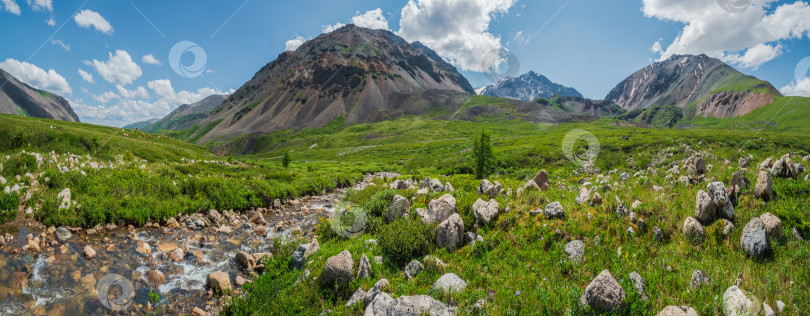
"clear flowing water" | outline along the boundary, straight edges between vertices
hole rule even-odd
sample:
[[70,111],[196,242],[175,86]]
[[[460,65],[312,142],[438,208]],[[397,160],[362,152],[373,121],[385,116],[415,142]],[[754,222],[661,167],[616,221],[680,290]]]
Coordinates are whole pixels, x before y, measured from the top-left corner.
[[[42,228],[23,226],[0,231],[0,235],[10,234],[15,237],[0,249],[0,315],[44,315],[121,314],[101,304],[97,292],[109,290],[113,298],[126,296],[124,287],[131,283],[134,297],[123,314],[140,314],[157,311],[147,309],[150,291],[159,292],[161,313],[190,314],[195,306],[205,309],[206,304],[214,299],[208,295],[205,285],[207,275],[217,270],[227,272],[233,281],[238,275],[248,279],[249,273],[239,267],[234,258],[237,252],[243,251],[249,254],[269,252],[275,238],[289,238],[290,234],[300,228],[304,236],[310,235],[320,217],[332,215],[343,196],[343,189],[326,194],[298,199],[299,203],[287,204],[281,209],[263,211],[268,236],[262,237],[255,232],[256,225],[250,223],[248,212],[235,214],[231,219],[239,219],[239,226],[228,220],[231,233],[218,232],[215,227],[207,226],[201,229],[193,229],[182,220],[178,220],[182,228],[153,227],[131,228],[124,227],[102,228],[92,234],[85,230],[77,232],[66,242],[57,242],[54,234],[49,234]],[[29,233],[38,236],[45,232],[44,247],[37,253],[22,248],[28,243]],[[165,283],[150,287],[144,274],[151,270],[161,271],[165,278]],[[111,287],[101,281],[106,275],[122,275],[124,280]],[[171,259],[170,251],[181,248],[185,254],[179,262]],[[97,253],[96,258],[86,259],[83,250],[86,245],[92,247]],[[138,252],[142,243],[148,243],[151,253]]]

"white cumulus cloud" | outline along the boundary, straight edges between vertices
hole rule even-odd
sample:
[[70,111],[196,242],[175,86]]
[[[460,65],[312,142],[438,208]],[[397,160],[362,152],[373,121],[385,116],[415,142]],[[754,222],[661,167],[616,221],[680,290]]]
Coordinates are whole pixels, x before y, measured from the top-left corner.
[[781,88],[780,91],[783,94],[787,96],[797,96],[810,97],[810,77],[805,77],[799,80],[795,80],[787,85]]
[[162,65],[162,63],[158,60],[151,54],[147,54],[149,55],[144,55],[141,60],[143,63],[147,64],[158,65]]
[[6,11],[16,15],[20,15],[21,11],[19,6],[16,2],[15,0],[2,0],[3,7]]
[[9,58],[0,63],[1,68],[23,82],[32,86],[38,89],[50,91],[59,94],[72,94],[72,89],[64,77],[58,74],[55,70],[51,69],[47,71],[33,64],[27,62],[23,62]]
[[356,26],[373,29],[378,29],[389,30],[388,21],[384,16],[381,9],[380,8],[362,13],[358,11],[356,15],[351,19],[351,23],[355,24]]
[[306,40],[305,38],[297,34],[296,38],[287,41],[285,45],[285,50],[288,51],[294,51],[302,45]]
[[34,11],[46,11],[51,12],[53,11],[52,0],[27,0],[28,3]]
[[85,28],[93,27],[97,30],[109,35],[113,32],[113,28],[111,24],[103,17],[97,12],[85,9],[75,15],[74,19],[78,26]]
[[322,32],[325,33],[331,33],[331,32],[340,28],[346,25],[346,24],[340,22],[334,23],[336,24],[322,26]]
[[[194,91],[175,91],[169,79],[148,81],[147,86],[153,93],[153,97],[148,100],[142,97],[148,93],[142,86],[134,90],[127,90],[121,86],[117,86],[118,93],[110,91],[98,96],[90,94],[93,99],[105,105],[95,106],[87,105],[80,99],[70,101],[77,113],[84,122],[114,126],[120,126],[153,118],[162,118],[180,105],[193,103],[214,94],[230,94],[235,90],[221,91],[207,87],[201,88]],[[109,106],[105,104],[117,99],[118,101]]]
[[89,83],[94,83],[93,75],[81,69],[78,69],[78,72],[81,78],[85,81]]
[[399,35],[410,42],[419,41],[434,50],[440,55],[462,70],[469,71],[487,72],[490,65],[485,65],[484,56],[491,52],[501,49],[501,38],[488,32],[490,24],[497,14],[505,14],[518,0],[470,0],[466,1],[452,0],[409,0],[408,4],[403,8],[401,14]]
[[753,0],[751,5],[741,12],[729,12],[715,1],[701,0],[643,0],[642,12],[648,17],[666,21],[682,22],[683,28],[678,36],[665,48],[659,46],[660,60],[666,59],[675,54],[705,54],[742,67],[754,69],[780,55],[783,47],[777,41],[806,38],[810,32],[810,8],[806,2],[800,0],[790,4],[782,4],[773,9],[774,0]]
[[125,50],[116,50],[115,54],[109,52],[109,60],[105,62],[104,61],[94,60],[88,64],[94,67],[100,76],[107,81],[111,83],[118,83],[125,85],[132,83],[142,75],[142,68],[132,60],[130,55]]

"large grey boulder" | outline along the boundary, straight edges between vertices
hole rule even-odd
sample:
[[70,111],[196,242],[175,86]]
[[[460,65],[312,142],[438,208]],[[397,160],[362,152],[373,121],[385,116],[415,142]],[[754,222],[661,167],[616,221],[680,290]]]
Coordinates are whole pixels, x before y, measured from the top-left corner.
[[576,263],[581,262],[584,258],[584,243],[580,240],[573,240],[567,244],[564,248],[565,253],[568,255],[568,260],[572,262],[572,263]]
[[358,265],[358,269],[357,278],[360,279],[369,278],[371,273],[371,267],[370,262],[367,256],[366,256],[364,252],[361,256],[361,257],[360,261]]
[[686,239],[694,244],[698,244],[703,242],[705,238],[705,231],[703,225],[699,221],[692,217],[688,217],[684,222],[682,230],[684,235]]
[[772,182],[771,175],[765,171],[760,171],[758,175],[757,182],[754,191],[754,195],[765,200],[770,200],[773,196]]
[[580,303],[584,306],[590,306],[591,310],[597,313],[615,313],[619,314],[623,312],[627,305],[625,301],[627,297],[626,293],[617,281],[613,277],[608,270],[603,270],[586,288],[580,299]]
[[365,297],[365,292],[362,288],[358,288],[352,295],[349,299],[345,305],[348,308],[350,308],[358,303],[362,302],[364,297]]
[[430,293],[439,292],[439,293],[458,292],[463,292],[468,284],[454,273],[447,273],[442,276],[436,281],[434,283],[430,290]]
[[587,187],[582,186],[584,187],[581,187],[578,195],[574,201],[578,204],[583,204],[589,201],[590,199],[590,192]]
[[413,260],[405,267],[404,272],[404,274],[406,278],[406,280],[409,280],[415,278],[418,274],[420,272],[425,269],[424,268],[423,264],[417,260]]
[[708,194],[711,198],[716,210],[717,216],[731,220],[733,220],[735,211],[727,192],[725,187],[722,182],[712,182],[707,186]]
[[402,190],[407,189],[408,185],[406,181],[400,180],[395,180],[390,184],[389,189],[396,190]]
[[428,223],[437,222],[441,222],[447,219],[451,214],[456,213],[456,199],[452,195],[446,194],[436,199],[430,201],[428,205],[427,212]]
[[723,295],[723,311],[725,316],[738,316],[759,315],[761,308],[761,302],[756,297],[749,293],[742,290],[735,285],[728,288]]
[[385,215],[385,219],[387,222],[391,222],[402,217],[403,215],[408,213],[410,207],[410,203],[407,198],[399,195],[395,195]]
[[660,312],[655,316],[698,316],[698,314],[694,308],[687,306],[677,306],[671,305],[666,307]]
[[565,217],[565,213],[561,204],[557,201],[556,201],[549,204],[545,207],[544,214],[549,218],[563,218]]
[[478,189],[478,193],[488,195],[492,199],[497,198],[502,188],[501,184],[497,180],[493,183],[486,179],[482,179],[480,183]]
[[478,222],[483,225],[488,225],[494,218],[498,214],[499,208],[498,202],[491,198],[488,202],[480,199],[478,199],[472,206],[473,214]]
[[780,219],[776,216],[768,212],[761,215],[760,218],[764,225],[766,230],[766,234],[769,240],[774,241],[778,241],[782,239],[783,235],[782,223]]
[[428,187],[431,191],[436,192],[440,192],[444,191],[444,187],[441,182],[437,179],[430,179],[428,183]]
[[347,283],[354,279],[354,272],[353,274],[354,265],[351,254],[348,250],[344,250],[344,251],[334,256],[328,258],[323,268],[323,272],[320,278],[320,281],[328,285],[339,283]]
[[392,306],[391,315],[398,316],[420,316],[424,315],[437,316],[447,316],[456,315],[457,311],[457,307],[450,306],[434,299],[432,297],[425,295],[414,295],[412,296],[401,296],[394,300]]
[[645,301],[649,300],[649,299],[645,293],[644,289],[645,283],[642,277],[635,271],[633,271],[628,276],[632,284],[636,290],[639,295],[641,295],[643,300]]
[[697,193],[694,218],[695,218],[704,224],[711,224],[715,220],[716,216],[716,208],[709,194],[702,190]]
[[445,248],[449,251],[454,251],[462,246],[464,234],[464,224],[460,216],[456,212],[439,224],[436,228],[436,243],[439,248]]
[[366,304],[366,308],[363,316],[389,316],[393,315],[391,311],[393,308],[394,301],[392,297],[387,293],[380,293],[374,296],[374,299]]
[[786,154],[779,159],[775,161],[771,170],[771,175],[775,177],[786,178],[797,178],[798,174],[795,169],[794,165],[789,156],[789,154]]
[[315,253],[319,250],[319,244],[317,239],[312,239],[314,240],[310,243],[300,245],[292,255],[290,264],[294,269],[299,270],[303,268],[306,263],[309,256]]
[[691,177],[696,178],[700,176],[705,174],[706,168],[704,161],[702,156],[694,155],[687,158],[684,162],[684,167],[686,168],[687,172]]
[[364,304],[368,306],[370,304],[381,294],[385,294],[386,289],[390,288],[390,285],[387,279],[381,279],[376,282],[374,286],[365,293],[363,300]]
[[769,250],[769,246],[767,238],[767,233],[765,225],[760,218],[757,217],[750,220],[743,230],[741,240],[741,246],[746,254],[752,257],[758,258],[762,258],[766,256]]
[[691,277],[690,282],[690,290],[698,289],[704,285],[708,285],[710,283],[710,279],[706,276],[704,272],[700,270],[694,270]]
[[222,293],[226,291],[231,289],[230,277],[227,273],[220,271],[216,271],[209,274],[206,279],[206,287]]

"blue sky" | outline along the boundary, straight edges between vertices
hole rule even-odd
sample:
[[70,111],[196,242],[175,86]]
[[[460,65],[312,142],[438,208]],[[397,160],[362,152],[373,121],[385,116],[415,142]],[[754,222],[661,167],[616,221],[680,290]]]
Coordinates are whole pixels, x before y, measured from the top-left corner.
[[[298,39],[312,39],[334,24],[355,21],[396,32],[410,41],[420,40],[457,66],[475,87],[491,84],[488,74],[481,72],[488,52],[507,51],[519,61],[518,75],[533,70],[561,84],[572,86],[589,98],[603,98],[620,80],[653,61],[679,53],[705,53],[722,59],[744,73],[767,80],[786,94],[810,96],[810,80],[795,72],[810,53],[808,36],[810,9],[804,1],[737,0],[682,0],[596,1],[574,0],[414,0],[380,1],[358,0],[324,1],[134,1],[0,0],[0,66],[31,85],[66,96],[84,122],[116,126],[164,115],[182,103],[190,103],[212,93],[224,93],[240,87],[260,69]],[[206,57],[196,56],[204,68],[191,67],[196,58],[192,53],[181,54],[175,65],[185,66],[185,72],[172,70],[171,48],[182,41],[194,42]],[[744,8],[724,7],[724,2],[734,4],[741,1],[753,2]]]

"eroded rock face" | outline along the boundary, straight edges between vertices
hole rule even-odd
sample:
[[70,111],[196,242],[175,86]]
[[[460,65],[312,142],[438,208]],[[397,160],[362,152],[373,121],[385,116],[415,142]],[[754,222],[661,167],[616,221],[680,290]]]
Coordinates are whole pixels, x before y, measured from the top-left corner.
[[585,306],[590,306],[591,310],[600,313],[609,313],[607,312],[621,313],[626,307],[626,301],[627,296],[625,291],[613,277],[608,270],[603,270],[586,288],[580,299],[580,303]]
[[206,281],[206,287],[212,289],[221,293],[227,290],[231,290],[230,276],[226,273],[221,271],[217,271],[208,275]]

